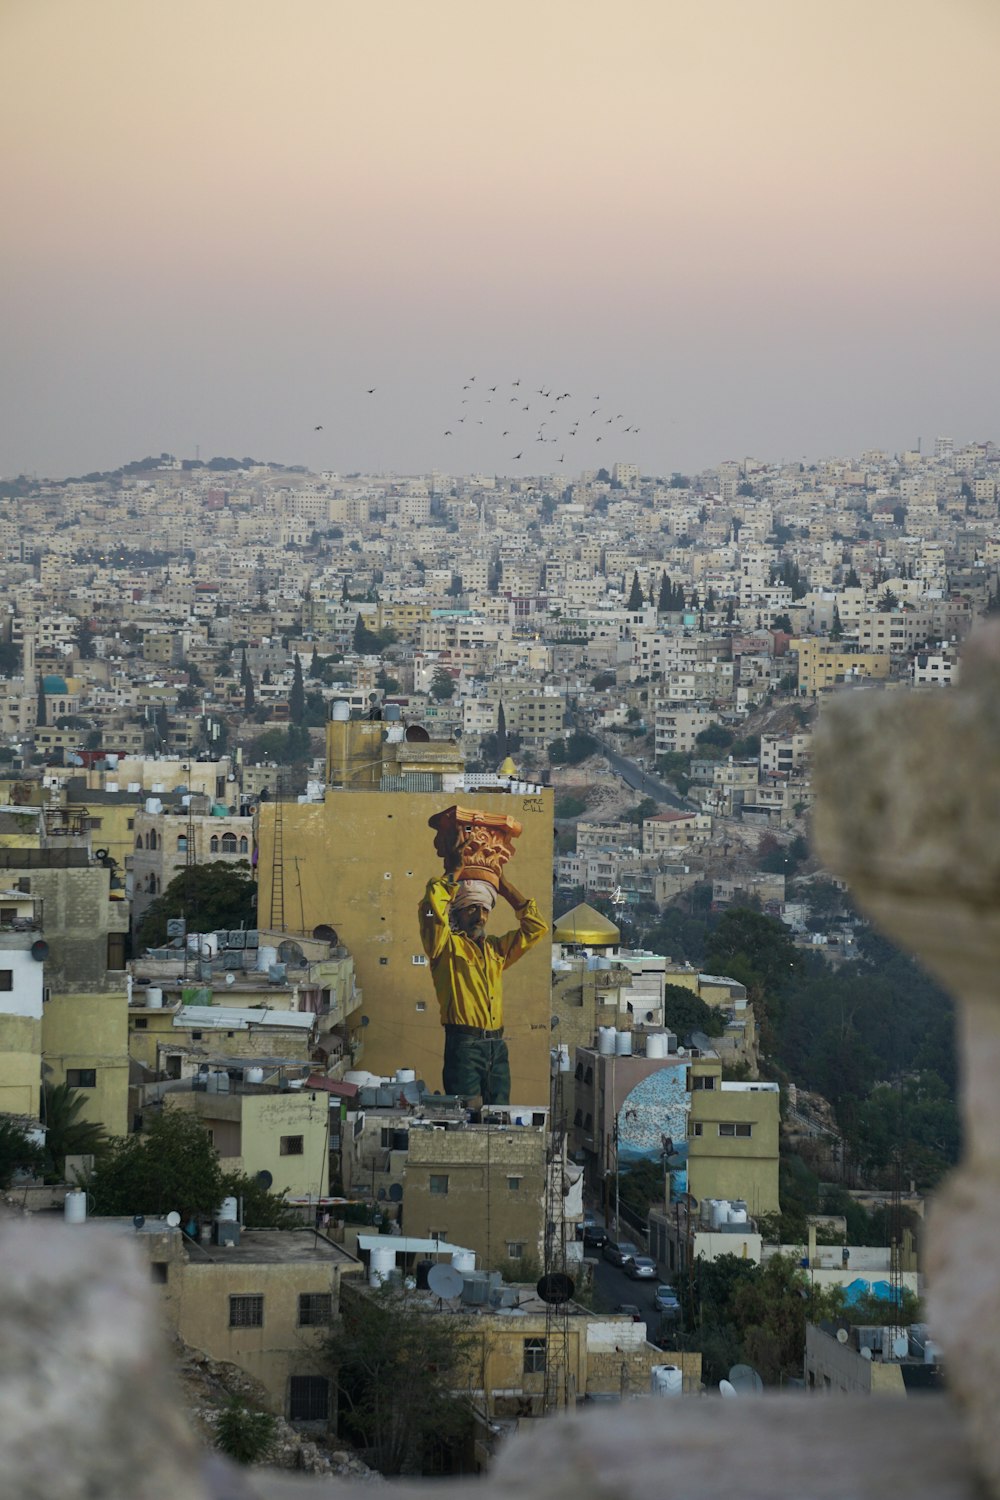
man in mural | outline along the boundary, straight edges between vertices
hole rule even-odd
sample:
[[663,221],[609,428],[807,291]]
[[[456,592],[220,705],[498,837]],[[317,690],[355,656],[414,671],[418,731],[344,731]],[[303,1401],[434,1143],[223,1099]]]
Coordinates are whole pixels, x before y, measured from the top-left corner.
[[517,914],[518,927],[500,937],[486,935],[486,923],[496,901],[497,890],[486,880],[458,879],[459,857],[457,853],[442,877],[431,878],[419,908],[421,943],[429,961],[445,1034],[443,1085],[445,1092],[470,1100],[478,1097],[485,1104],[510,1104],[510,1066],[504,1034],[502,974],[540,940],[548,930],[533,899],[522,895],[501,873],[498,892]]

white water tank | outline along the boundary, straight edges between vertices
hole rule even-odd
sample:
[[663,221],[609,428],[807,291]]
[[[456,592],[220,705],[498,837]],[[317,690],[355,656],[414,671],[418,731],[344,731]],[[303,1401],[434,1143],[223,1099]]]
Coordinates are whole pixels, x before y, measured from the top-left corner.
[[150,986],[147,992],[146,1004],[148,1008],[158,1009],[163,1007],[163,991],[161,987],[156,987]]
[[728,1222],[729,1218],[729,1203],[727,1199],[714,1200],[712,1207],[711,1226],[715,1231]]
[[277,948],[273,946],[259,946],[257,952],[256,968],[258,972],[268,972],[269,968],[277,963]]
[[220,1222],[234,1222],[238,1220],[238,1199],[232,1195],[223,1199],[215,1214],[215,1218]]
[[647,1058],[656,1059],[665,1058],[668,1054],[668,1038],[664,1032],[647,1033],[645,1054]]
[[70,1190],[64,1198],[64,1221],[68,1224],[80,1224],[85,1222],[87,1217],[87,1193],[82,1190]]
[[614,1027],[600,1026],[598,1030],[598,1055],[607,1056],[614,1055],[616,1032]]
[[349,720],[351,711],[349,703],[341,698],[333,703],[330,715],[331,719],[336,722],[345,722]]
[[557,1049],[558,1056],[557,1071],[566,1075],[572,1071],[572,1061],[570,1057],[569,1046],[566,1044],[558,1044]]
[[745,1225],[748,1221],[748,1214],[745,1208],[739,1208],[732,1206],[729,1211],[728,1218],[729,1223],[735,1225]]
[[619,1056],[631,1056],[633,1051],[633,1036],[631,1031],[617,1031],[615,1034],[615,1054]]
[[395,1080],[396,1084],[400,1085],[413,1084],[416,1080],[415,1070],[408,1068],[398,1068],[395,1073]]
[[159,797],[152,796],[145,798],[145,810],[148,815],[156,815],[161,813],[163,809],[162,801]]
[[251,1066],[245,1069],[244,1079],[246,1083],[258,1084],[262,1084],[264,1080],[264,1071],[263,1067],[257,1066]]
[[650,1373],[652,1394],[660,1396],[677,1396],[682,1394],[683,1386],[683,1373],[680,1367],[670,1364],[659,1364],[651,1367]]
[[289,1090],[300,1090],[304,1088],[306,1080],[302,1077],[289,1080]]
[[473,1272],[475,1268],[475,1252],[468,1249],[457,1249],[452,1252],[451,1263],[455,1269],[463,1273]]
[[373,1246],[370,1252],[369,1271],[369,1284],[374,1287],[379,1287],[388,1281],[390,1273],[395,1269],[396,1261],[396,1251],[394,1246],[390,1244]]
[[700,1205],[700,1221],[703,1228],[710,1229],[712,1225],[712,1220],[713,1208],[717,1200],[710,1198],[702,1198]]

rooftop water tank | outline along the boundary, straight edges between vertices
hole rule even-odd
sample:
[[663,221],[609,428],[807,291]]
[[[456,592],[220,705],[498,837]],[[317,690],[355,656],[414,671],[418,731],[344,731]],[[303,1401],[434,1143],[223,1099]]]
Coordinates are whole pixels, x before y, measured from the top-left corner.
[[408,1068],[398,1068],[395,1074],[395,1082],[400,1085],[414,1083],[416,1080],[415,1070]]
[[277,948],[272,946],[265,946],[263,945],[257,948],[256,968],[258,972],[267,972],[270,967],[276,964],[277,960]]
[[223,1199],[214,1216],[219,1222],[231,1222],[238,1220],[238,1199],[234,1196],[228,1196]]
[[472,1273],[475,1269],[475,1252],[468,1249],[459,1248],[452,1251],[451,1258],[451,1264],[457,1270],[463,1273]]
[[264,1080],[264,1071],[263,1067],[257,1066],[251,1066],[245,1069],[244,1079],[246,1083],[258,1084],[262,1084]]
[[711,1226],[713,1230],[716,1230],[729,1221],[729,1216],[730,1206],[728,1200],[721,1199],[713,1201],[711,1217]]
[[379,1287],[388,1281],[390,1272],[395,1269],[396,1261],[396,1251],[394,1246],[390,1243],[385,1245],[374,1245],[370,1251],[369,1270],[369,1284],[374,1287]]
[[340,722],[347,722],[350,718],[350,706],[348,702],[341,699],[334,702],[332,706],[330,716],[333,721]]
[[645,1053],[648,1059],[659,1059],[668,1056],[668,1039],[665,1033],[659,1032],[647,1033]]
[[671,1364],[659,1364],[651,1367],[650,1372],[652,1394],[660,1396],[676,1396],[682,1394],[683,1386],[683,1374],[681,1368]]
[[603,1056],[613,1055],[615,1051],[616,1032],[614,1027],[599,1026],[598,1031],[598,1053]]
[[72,1190],[65,1195],[64,1202],[64,1223],[74,1225],[84,1223],[87,1217],[87,1192],[82,1190]]
[[150,986],[147,991],[146,1004],[148,1008],[162,1008],[163,1004],[163,991],[161,987]]
[[615,1034],[615,1054],[619,1056],[631,1056],[633,1051],[633,1037],[631,1031],[617,1031]]

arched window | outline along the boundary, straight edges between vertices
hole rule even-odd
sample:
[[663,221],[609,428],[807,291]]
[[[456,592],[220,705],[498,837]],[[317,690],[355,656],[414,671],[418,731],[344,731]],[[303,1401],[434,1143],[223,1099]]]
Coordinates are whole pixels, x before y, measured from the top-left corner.
[[246,836],[241,836],[239,843],[239,849],[241,854],[245,854],[249,852],[248,840]]
[[187,851],[187,837],[184,833],[177,836],[177,851],[178,853]]
[[210,841],[210,853],[216,853],[219,851],[219,841],[217,835],[212,835]]
[[143,841],[141,835],[137,835],[136,838],[135,846],[137,850],[141,850],[143,847]]
[[147,848],[151,850],[156,850],[158,845],[156,830],[152,829],[149,833],[147,839]]
[[237,840],[235,834],[227,832],[222,836],[222,852],[228,854],[235,854],[237,851]]

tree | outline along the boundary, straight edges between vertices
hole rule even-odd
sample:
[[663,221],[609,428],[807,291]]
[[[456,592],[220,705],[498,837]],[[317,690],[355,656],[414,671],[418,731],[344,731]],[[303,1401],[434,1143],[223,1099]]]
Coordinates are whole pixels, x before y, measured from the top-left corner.
[[136,940],[142,946],[157,946],[165,942],[167,918],[185,916],[190,930],[210,931],[254,926],[256,916],[256,887],[248,862],[241,860],[234,864],[218,860],[191,866],[180,872],[146,910],[136,933]]
[[96,1167],[91,1184],[96,1214],[117,1216],[137,1214],[160,1215],[176,1210],[184,1223],[192,1217],[211,1215],[225,1196],[222,1170],[209,1133],[194,1116],[178,1110],[167,1109],[152,1118],[145,1133],[111,1139],[108,1150]]
[[47,726],[48,721],[46,696],[43,682],[40,682],[37,697],[37,705],[36,726],[41,727]]
[[38,1172],[44,1164],[44,1153],[42,1147],[32,1140],[25,1126],[9,1116],[0,1115],[0,1190],[8,1190],[15,1175],[20,1172]]
[[692,1032],[698,1031],[710,1036],[721,1036],[725,1030],[725,1019],[720,1010],[706,1003],[694,991],[682,986],[667,983],[664,988],[664,1022],[666,1029],[673,1032],[684,1045]]
[[629,595],[626,607],[628,611],[633,612],[642,610],[644,606],[644,595],[640,584],[637,569],[633,574],[633,578]]
[[107,1137],[102,1124],[79,1118],[87,1100],[83,1093],[64,1083],[56,1085],[45,1083],[43,1091],[43,1120],[46,1127],[45,1155],[47,1172],[62,1182],[65,1174],[65,1160],[67,1156],[90,1155],[99,1156],[107,1147]]
[[844,588],[861,588],[860,579],[854,567],[851,566],[844,581]]
[[90,621],[85,618],[81,618],[78,623],[75,634],[75,640],[78,653],[81,660],[88,660],[93,658],[95,654],[94,637],[94,631]]
[[840,640],[843,636],[843,628],[838,606],[834,604],[833,616],[830,633],[830,640]]
[[442,666],[436,666],[430,687],[430,695],[438,702],[450,700],[455,692],[455,681],[449,672]]
[[644,798],[640,802],[621,814],[621,821],[640,826],[647,818],[655,816],[658,811],[659,804],[652,798]]
[[342,1328],[329,1336],[324,1356],[336,1378],[340,1403],[339,1428],[363,1449],[369,1461],[384,1475],[426,1472],[435,1453],[467,1432],[471,1418],[471,1401],[464,1392],[479,1336],[454,1318],[440,1319],[404,1290],[387,1287],[365,1293],[342,1290]]
[[246,714],[251,714],[255,706],[255,695],[253,679],[247,657],[245,646],[242,653],[241,668],[241,680],[244,691],[244,709]]
[[878,608],[880,612],[891,612],[896,610],[899,605],[899,598],[892,590],[887,588],[878,601]]
[[312,655],[310,661],[309,674],[311,678],[315,679],[320,677],[321,671],[321,660],[319,656],[317,647],[314,644]]
[[579,764],[597,751],[598,747],[596,740],[586,732],[574,731],[564,740],[558,740],[550,743],[548,747],[549,758],[552,763]]
[[673,599],[673,587],[669,577],[664,570],[661,575],[659,594],[657,602],[658,613],[665,613],[671,611]]
[[305,714],[305,696],[301,658],[296,651],[294,659],[293,679],[289,701],[289,715],[292,725],[302,725]]

